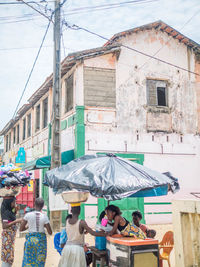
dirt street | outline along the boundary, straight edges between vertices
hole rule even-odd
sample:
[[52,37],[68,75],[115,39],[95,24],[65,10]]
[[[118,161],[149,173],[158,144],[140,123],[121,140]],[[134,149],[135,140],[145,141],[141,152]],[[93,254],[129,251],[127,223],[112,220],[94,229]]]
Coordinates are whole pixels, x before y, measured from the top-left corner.
[[[46,267],[57,267],[58,265],[59,260],[60,256],[56,250],[54,249],[54,245],[53,240],[54,236],[48,236],[48,247],[47,254]],[[23,253],[23,249],[25,237],[18,237],[16,238],[15,247],[15,260],[13,266],[14,267],[20,267],[22,263]],[[172,225],[152,225],[148,227],[156,230],[157,232],[157,236],[156,236],[159,241],[163,238],[162,237],[166,231],[172,230]],[[94,237],[90,236],[91,235],[86,235],[86,243],[88,243],[90,245],[94,245]],[[172,267],[175,267],[174,250],[173,250],[171,254],[171,259]],[[163,267],[167,267],[168,266],[165,262]]]

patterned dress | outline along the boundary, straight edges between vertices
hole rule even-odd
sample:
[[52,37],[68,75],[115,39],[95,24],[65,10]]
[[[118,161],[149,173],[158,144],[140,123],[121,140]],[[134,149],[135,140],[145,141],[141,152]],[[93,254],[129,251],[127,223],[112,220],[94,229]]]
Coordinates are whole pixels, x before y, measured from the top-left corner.
[[44,267],[47,253],[47,244],[46,235],[45,233],[41,233],[37,232],[39,233],[28,233],[26,236],[26,240],[24,246],[24,255],[23,260],[22,267]]
[[12,264],[14,260],[14,245],[16,234],[17,229],[16,225],[14,225],[6,229],[3,229],[2,234],[2,243],[1,256],[1,260],[4,262],[8,263],[12,265]]
[[144,232],[138,227],[134,224],[133,223],[129,223],[126,227],[121,233],[123,236],[127,236],[134,237],[140,239],[146,239],[146,236]]

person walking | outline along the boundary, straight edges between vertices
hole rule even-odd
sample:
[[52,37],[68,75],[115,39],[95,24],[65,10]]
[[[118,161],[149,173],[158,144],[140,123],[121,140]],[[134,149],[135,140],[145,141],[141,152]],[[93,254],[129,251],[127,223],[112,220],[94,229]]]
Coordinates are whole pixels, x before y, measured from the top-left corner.
[[26,236],[26,240],[24,246],[24,254],[23,258],[22,267],[29,267],[27,266],[36,267],[44,267],[45,265],[46,258],[47,252],[47,241],[45,231],[45,227],[49,235],[53,234],[52,233],[52,230],[47,215],[43,214],[41,211],[44,205],[44,200],[41,198],[37,198],[35,201],[35,211],[27,213],[24,217],[21,224],[20,229],[20,231],[24,231],[24,230],[28,229],[28,233]]
[[11,267],[14,261],[14,247],[16,235],[17,227],[17,223],[21,223],[21,219],[16,219],[16,211],[17,213],[16,201],[15,197],[5,197],[3,200],[1,207],[1,211],[2,229],[3,227],[2,234],[2,240],[1,255],[2,267]]

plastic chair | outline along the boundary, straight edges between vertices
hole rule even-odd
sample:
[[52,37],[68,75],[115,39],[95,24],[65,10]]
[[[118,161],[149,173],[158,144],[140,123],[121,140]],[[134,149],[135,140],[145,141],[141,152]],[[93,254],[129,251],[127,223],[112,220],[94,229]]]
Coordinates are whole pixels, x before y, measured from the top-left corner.
[[61,233],[59,232],[55,234],[54,239],[54,247],[61,256],[62,248],[60,246],[60,237]]
[[164,234],[166,235],[164,235],[162,240],[159,244],[159,249],[161,250],[162,248],[162,254],[160,250],[160,254],[159,257],[160,261],[165,260],[167,260],[168,264],[169,267],[171,267],[170,261],[170,257],[169,257],[172,250],[174,246],[174,241],[173,232],[171,231],[169,231]]

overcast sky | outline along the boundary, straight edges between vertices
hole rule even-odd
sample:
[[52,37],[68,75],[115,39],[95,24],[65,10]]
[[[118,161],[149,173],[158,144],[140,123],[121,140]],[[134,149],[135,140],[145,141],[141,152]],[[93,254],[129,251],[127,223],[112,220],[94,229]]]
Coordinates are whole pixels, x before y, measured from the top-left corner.
[[[113,8],[95,11],[97,10],[88,11],[84,9],[80,10],[81,7],[93,7],[100,5],[127,2],[131,0],[69,0],[64,4],[62,15],[70,24],[76,24],[86,28],[109,38],[115,33],[158,20],[162,20],[168,24],[181,32],[198,43],[200,43],[200,22],[199,18],[200,10],[200,0],[166,0],[148,1],[141,3],[126,4],[118,8]],[[47,19],[43,17],[24,4],[12,5],[0,5],[0,99],[1,103],[0,108],[0,128],[1,130],[12,117],[34,61],[48,23]],[[51,26],[32,76],[20,106],[25,103],[35,90],[37,90],[47,77],[52,73],[53,63],[53,34]],[[67,29],[63,26],[63,36],[65,49],[65,53],[62,45],[62,58],[69,53],[77,51],[100,46],[104,44],[104,40],[79,30],[75,31]],[[31,4],[36,8],[44,12],[45,2],[49,2],[47,7],[53,9],[53,1],[44,1],[39,6]],[[15,2],[17,0],[0,0],[0,4],[3,3]],[[73,9],[80,9],[74,13]],[[42,1],[35,0],[38,3]]]

